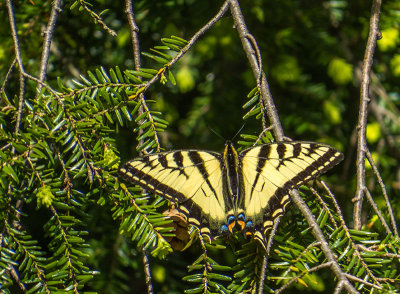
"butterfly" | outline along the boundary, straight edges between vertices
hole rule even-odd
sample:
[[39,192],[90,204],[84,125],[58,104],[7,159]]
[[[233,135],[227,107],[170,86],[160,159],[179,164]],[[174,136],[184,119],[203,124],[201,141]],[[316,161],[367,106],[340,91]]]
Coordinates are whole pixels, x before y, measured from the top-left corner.
[[128,162],[119,169],[119,176],[128,182],[141,186],[147,191],[157,194],[173,202],[189,223],[197,227],[202,235],[207,237],[212,241],[218,236],[231,234],[235,227],[243,231],[245,236],[252,236],[259,241],[265,249],[266,243],[265,237],[274,224],[275,220],[284,213],[285,208],[290,201],[289,191],[302,185],[306,182],[315,178],[340,162],[343,158],[343,154],[328,145],[312,142],[297,141],[273,143],[256,146],[244,150],[239,153],[234,147],[232,143],[228,141],[222,154],[217,152],[200,150],[177,150],[146,155],[134,159]]

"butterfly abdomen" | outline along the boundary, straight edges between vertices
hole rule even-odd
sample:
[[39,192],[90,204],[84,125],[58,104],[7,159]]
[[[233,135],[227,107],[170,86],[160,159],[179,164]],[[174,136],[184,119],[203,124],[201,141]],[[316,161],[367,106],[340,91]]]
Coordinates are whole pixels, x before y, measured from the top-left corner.
[[226,144],[225,149],[223,155],[223,160],[226,173],[227,188],[228,192],[234,203],[236,203],[238,198],[240,195],[240,179],[239,175],[240,171],[240,164],[238,154],[229,140]]

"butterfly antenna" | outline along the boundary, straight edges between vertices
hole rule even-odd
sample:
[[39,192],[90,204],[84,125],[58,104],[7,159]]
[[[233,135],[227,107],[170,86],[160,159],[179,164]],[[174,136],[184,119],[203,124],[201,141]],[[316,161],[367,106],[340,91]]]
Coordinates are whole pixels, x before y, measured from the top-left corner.
[[215,130],[209,126],[207,126],[212,133],[213,133],[218,137],[224,141],[226,141],[224,137]]
[[243,123],[243,124],[236,134],[234,136],[231,141],[233,142],[233,141],[236,137],[243,129],[246,123]]

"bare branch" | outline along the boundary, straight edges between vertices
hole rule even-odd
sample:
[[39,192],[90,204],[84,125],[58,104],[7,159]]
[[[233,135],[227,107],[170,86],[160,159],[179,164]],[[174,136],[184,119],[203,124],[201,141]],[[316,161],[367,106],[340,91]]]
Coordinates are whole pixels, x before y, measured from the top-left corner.
[[21,120],[22,115],[23,105],[25,86],[25,80],[23,75],[24,69],[21,56],[20,49],[17,32],[13,8],[11,0],[7,0],[6,3],[8,11],[10,27],[14,45],[16,59],[18,64],[20,74],[19,75],[19,80],[20,84],[19,91],[19,97],[17,117],[15,127],[15,133],[18,133],[19,131]]
[[[394,232],[397,237],[398,233],[396,221],[394,215],[386,189],[385,185],[380,175],[379,171],[374,162],[371,154],[368,148],[366,151],[366,155],[369,162],[377,178],[379,184],[381,188],[387,206],[391,221]],[[387,225],[386,223],[383,223],[384,226]],[[392,232],[389,229],[390,233]]]
[[367,187],[365,189],[364,193],[367,198],[367,199],[374,210],[376,214],[381,222],[381,223],[385,229],[387,234],[392,234],[392,233],[382,214],[381,213],[374,200]]
[[337,294],[341,293],[344,287],[344,281],[342,280],[340,280],[337,284],[334,290],[333,294]]
[[274,135],[277,141],[283,141],[284,137],[283,131],[276,108],[271,95],[265,73],[262,70],[262,68],[259,62],[260,57],[257,57],[257,52],[260,51],[254,38],[249,37],[251,35],[248,30],[242,13],[239,4],[237,0],[229,0],[230,8],[233,18],[236,30],[237,30],[242,43],[243,48],[250,63],[253,73],[254,77],[258,80],[261,72],[261,84],[260,91],[262,100],[267,110],[268,117],[273,128]]
[[[134,14],[133,9],[132,0],[126,0],[125,5],[125,10],[131,30],[132,44],[134,59],[135,66],[135,70],[139,70],[141,66],[139,37],[138,39],[138,37],[139,29],[134,18]],[[139,79],[141,78],[140,76]]]
[[375,284],[370,283],[366,281],[355,276],[349,274],[345,274],[348,279],[355,281],[359,283],[364,284],[370,287],[380,290],[382,289],[382,287]]
[[11,64],[2,84],[1,88],[0,89],[0,95],[5,89],[5,87],[7,83],[9,77],[17,61],[15,57]]
[[145,278],[147,289],[147,293],[150,294],[154,293],[153,290],[153,288],[151,280],[151,274],[149,261],[146,253],[144,249],[142,247],[141,253],[142,251],[142,259],[144,267],[145,274],[146,280]]
[[[131,29],[132,47],[134,59],[135,67],[136,71],[140,70],[141,65],[140,50],[139,35],[138,37],[139,28],[136,23],[134,16],[132,0],[126,0],[125,5],[125,11],[127,15],[129,25]],[[139,94],[139,99],[141,104],[138,110],[138,116],[142,115],[148,108],[146,102],[145,98],[144,93]],[[158,133],[154,132],[154,138],[157,143],[157,151],[160,151],[160,146],[157,134]],[[144,133],[143,129],[138,129],[138,135],[140,136]],[[144,144],[144,138],[138,142],[140,146]],[[138,122],[141,124],[144,122],[144,118]],[[138,80],[143,80],[139,75]]]
[[[43,31],[44,37],[42,55],[40,64],[39,79],[42,82],[44,82],[46,78],[49,58],[50,52],[50,48],[55,27],[58,15],[61,11],[61,0],[55,0],[53,2],[49,20],[46,28],[44,32]],[[36,98],[37,98],[42,89],[42,84],[39,83],[38,88],[37,94]]]
[[372,5],[370,23],[370,29],[363,62],[360,95],[360,103],[358,123],[357,127],[358,131],[357,137],[358,141],[357,148],[357,159],[356,163],[357,171],[357,187],[355,195],[355,203],[353,213],[353,218],[354,228],[358,230],[360,229],[362,224],[361,219],[362,206],[365,187],[365,153],[367,152],[366,129],[368,114],[368,102],[370,101],[369,94],[370,74],[373,61],[373,56],[379,31],[379,18],[380,14],[381,0],[374,0]]
[[274,220],[274,223],[271,231],[269,235],[265,253],[262,267],[259,282],[258,294],[260,294],[264,293],[263,288],[264,290],[264,282],[268,265],[268,258],[270,254],[270,250],[277,230],[281,219],[281,215]]

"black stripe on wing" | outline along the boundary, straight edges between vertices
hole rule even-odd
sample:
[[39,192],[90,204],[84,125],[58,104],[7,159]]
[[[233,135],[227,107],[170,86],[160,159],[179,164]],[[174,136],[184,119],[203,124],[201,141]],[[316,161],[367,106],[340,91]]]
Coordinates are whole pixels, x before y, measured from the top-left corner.
[[198,170],[202,176],[204,181],[206,182],[210,189],[213,193],[216,199],[218,200],[218,196],[214,188],[211,184],[209,180],[209,174],[205,166],[205,165],[204,161],[200,155],[197,151],[189,151],[188,155],[193,164]]
[[119,176],[128,182],[138,185],[145,189],[145,190],[167,198],[174,201],[181,201],[186,199],[185,195],[176,190],[169,186],[162,183],[153,177],[146,173],[132,166],[132,165],[128,163],[120,168],[118,172]]
[[[283,186],[277,188],[268,203],[268,206],[264,208],[263,219],[263,223],[256,223],[253,229],[254,237],[259,240],[265,248],[265,241],[264,237],[272,227],[276,219],[283,214],[288,203],[290,203],[289,190],[297,188],[306,182],[311,180],[317,177],[343,160],[343,154],[335,149],[328,146],[314,143],[302,142],[289,142],[287,143],[279,143],[275,147],[271,144],[261,146],[257,156],[258,159],[256,168],[257,174],[253,181],[250,195],[252,195],[260,177],[264,177],[268,180],[268,174],[264,169],[266,164],[270,158],[272,148],[276,147],[276,154],[277,156],[272,159],[280,161],[276,167],[277,172],[287,161],[296,164],[296,160],[305,160],[307,158],[314,160],[300,172],[292,178],[287,181]],[[250,149],[241,153],[242,157],[252,150]],[[292,150],[286,147],[292,145]]]

